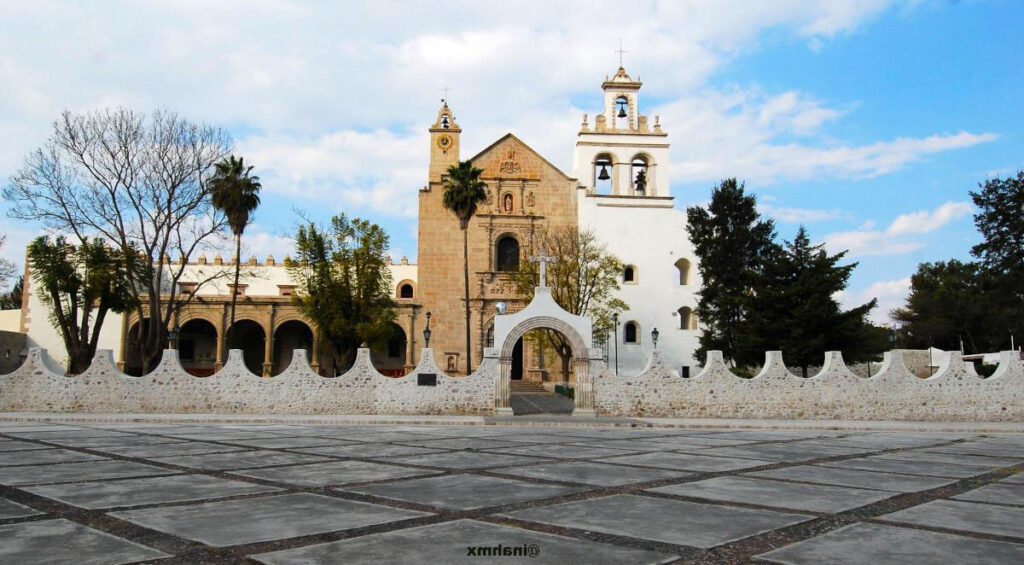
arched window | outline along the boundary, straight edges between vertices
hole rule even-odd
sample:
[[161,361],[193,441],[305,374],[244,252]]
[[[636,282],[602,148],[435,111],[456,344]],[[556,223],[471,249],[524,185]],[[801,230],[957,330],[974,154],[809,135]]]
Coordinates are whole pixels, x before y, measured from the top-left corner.
[[626,323],[624,327],[624,337],[623,339],[624,343],[639,343],[639,329],[637,323],[632,321]]
[[681,307],[678,311],[680,319],[680,329],[687,330],[696,330],[696,318],[691,308],[689,307]]
[[647,159],[643,156],[637,156],[632,159],[631,166],[631,182],[635,194],[640,195],[645,195],[650,194],[648,172],[648,164]]
[[613,159],[608,153],[603,153],[596,156],[594,162],[593,180],[594,192],[597,194],[611,194],[613,166]]
[[675,263],[675,267],[677,268],[679,277],[679,285],[686,285],[690,284],[690,276],[691,264],[689,260],[684,258],[680,258]]
[[414,290],[412,285],[408,283],[400,285],[399,294],[399,298],[414,298]]
[[496,267],[498,271],[515,271],[519,270],[520,255],[519,248],[519,243],[515,237],[509,235],[503,237],[498,240],[496,252]]
[[623,283],[637,283],[637,271],[635,267],[631,265],[629,265],[624,268],[623,275]]

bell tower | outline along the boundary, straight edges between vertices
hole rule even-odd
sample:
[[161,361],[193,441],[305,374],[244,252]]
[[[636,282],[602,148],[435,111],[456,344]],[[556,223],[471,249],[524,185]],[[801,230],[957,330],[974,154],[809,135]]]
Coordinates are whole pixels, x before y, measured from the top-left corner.
[[430,136],[430,160],[429,173],[431,182],[439,182],[442,175],[446,173],[450,166],[459,164],[459,148],[461,128],[457,125],[453,114],[446,101],[442,98],[442,106],[438,111],[435,123],[429,128]]

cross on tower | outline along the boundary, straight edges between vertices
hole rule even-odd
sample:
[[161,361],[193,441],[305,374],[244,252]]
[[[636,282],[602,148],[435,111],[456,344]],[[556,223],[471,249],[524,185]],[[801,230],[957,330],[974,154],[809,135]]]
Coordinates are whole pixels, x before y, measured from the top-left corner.
[[619,41],[619,49],[615,51],[619,54],[620,64],[620,68],[623,67],[623,54],[629,51],[623,50],[622,45],[622,38],[620,38]]
[[538,288],[544,288],[547,286],[546,281],[546,269],[547,263],[551,263],[555,262],[555,257],[546,255],[546,251],[542,248],[538,256],[530,257],[528,261],[535,263],[539,263],[540,278]]
[[451,89],[445,85],[445,86],[439,89],[443,92],[443,98],[441,99],[442,103],[447,103],[448,95],[448,94]]

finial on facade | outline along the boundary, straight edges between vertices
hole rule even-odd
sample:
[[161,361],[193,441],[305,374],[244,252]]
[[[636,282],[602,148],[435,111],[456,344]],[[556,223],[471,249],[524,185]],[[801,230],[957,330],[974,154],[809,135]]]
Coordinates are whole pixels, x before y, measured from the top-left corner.
[[393,265],[393,260],[391,256],[389,254],[386,258],[386,265]]
[[256,257],[253,255],[251,255],[248,261],[248,265],[253,266],[257,265],[258,263]]
[[276,263],[274,258],[272,255],[268,255],[265,264],[268,266],[275,266]]
[[409,263],[408,259],[406,256],[402,256],[401,259],[401,264],[404,265],[408,265]]
[[222,257],[218,252],[214,257],[214,265],[222,265],[223,261]]
[[199,265],[203,265],[207,264],[207,259],[205,255],[206,254],[200,254],[197,261]]

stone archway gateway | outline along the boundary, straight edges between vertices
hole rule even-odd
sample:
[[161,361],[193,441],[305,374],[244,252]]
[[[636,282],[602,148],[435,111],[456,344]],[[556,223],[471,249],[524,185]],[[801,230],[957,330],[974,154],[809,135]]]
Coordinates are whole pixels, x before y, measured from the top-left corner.
[[574,408],[573,414],[577,416],[594,416],[593,387],[590,368],[592,362],[603,361],[601,349],[588,347],[592,340],[592,321],[588,318],[572,314],[561,308],[554,300],[546,283],[546,264],[555,259],[545,256],[543,249],[538,257],[531,257],[530,261],[540,263],[540,280],[532,301],[521,311],[511,314],[498,314],[494,320],[494,348],[488,348],[487,356],[498,358],[500,369],[495,391],[495,409],[497,415],[513,415],[510,403],[510,383],[514,349],[517,343],[527,332],[537,329],[550,329],[560,332],[569,340],[572,351],[575,377]]

